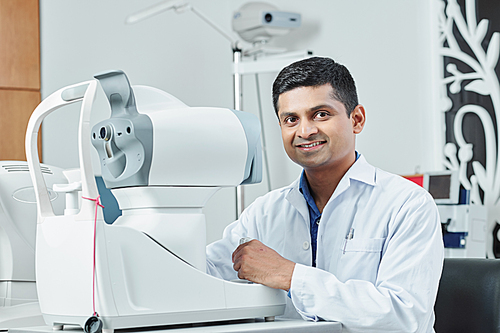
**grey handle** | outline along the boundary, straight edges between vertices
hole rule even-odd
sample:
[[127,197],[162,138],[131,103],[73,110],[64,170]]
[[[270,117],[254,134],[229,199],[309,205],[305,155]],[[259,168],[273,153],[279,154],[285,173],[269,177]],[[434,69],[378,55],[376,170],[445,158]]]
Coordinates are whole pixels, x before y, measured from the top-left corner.
[[127,115],[132,116],[138,114],[134,94],[126,74],[120,70],[111,70],[113,71],[108,71],[94,75],[94,76],[100,83],[109,101],[111,108],[111,117],[117,117]]

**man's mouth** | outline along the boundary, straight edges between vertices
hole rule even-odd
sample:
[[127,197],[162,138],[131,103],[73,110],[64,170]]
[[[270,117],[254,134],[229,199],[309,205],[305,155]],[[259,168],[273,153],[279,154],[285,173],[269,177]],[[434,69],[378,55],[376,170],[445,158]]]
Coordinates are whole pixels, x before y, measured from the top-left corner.
[[321,145],[327,142],[325,141],[318,141],[314,142],[305,144],[300,144],[296,145],[297,147],[302,148],[312,148],[316,146]]

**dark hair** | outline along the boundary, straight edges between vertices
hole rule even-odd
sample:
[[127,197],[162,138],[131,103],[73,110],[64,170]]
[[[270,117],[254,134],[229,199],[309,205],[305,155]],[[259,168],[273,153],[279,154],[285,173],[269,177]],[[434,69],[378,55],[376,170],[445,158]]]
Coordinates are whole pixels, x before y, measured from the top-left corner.
[[276,114],[278,115],[278,100],[280,95],[284,93],[299,87],[318,87],[325,84],[330,84],[333,89],[333,98],[343,103],[349,116],[354,109],[358,104],[358,99],[354,80],[346,67],[336,62],[332,59],[324,57],[311,57],[291,64],[280,71],[274,82],[272,90],[273,103]]

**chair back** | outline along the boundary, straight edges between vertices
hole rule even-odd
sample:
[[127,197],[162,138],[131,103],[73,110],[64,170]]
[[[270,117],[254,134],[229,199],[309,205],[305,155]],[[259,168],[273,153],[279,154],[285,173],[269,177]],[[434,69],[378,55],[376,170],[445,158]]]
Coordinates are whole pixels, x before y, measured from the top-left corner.
[[492,259],[466,258],[445,258],[435,306],[436,321],[434,326],[436,333],[500,333],[500,260]]

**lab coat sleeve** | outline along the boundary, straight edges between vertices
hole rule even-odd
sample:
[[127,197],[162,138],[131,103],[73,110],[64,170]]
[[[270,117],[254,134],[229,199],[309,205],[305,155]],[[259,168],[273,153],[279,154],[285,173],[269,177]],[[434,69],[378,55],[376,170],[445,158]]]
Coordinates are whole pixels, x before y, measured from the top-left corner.
[[248,229],[246,226],[246,214],[242,213],[240,219],[232,223],[225,228],[222,239],[209,244],[206,249],[207,261],[207,274],[227,280],[231,280],[238,279],[237,272],[233,269],[232,254],[239,244],[239,240],[244,237],[249,237]]
[[443,249],[441,229],[438,211],[430,195],[422,195],[405,203],[388,226],[389,232],[382,253],[375,284],[368,281],[351,279],[344,282],[339,281],[335,275],[320,269],[297,264],[293,273],[291,285],[291,299],[298,313],[306,320],[319,320],[338,321],[343,324],[343,332],[427,332],[434,319],[433,309],[442,268],[444,250]]

